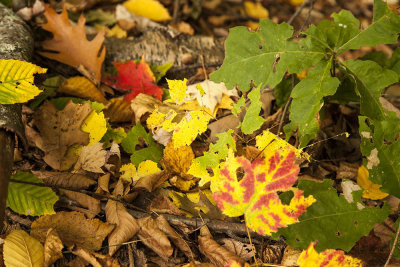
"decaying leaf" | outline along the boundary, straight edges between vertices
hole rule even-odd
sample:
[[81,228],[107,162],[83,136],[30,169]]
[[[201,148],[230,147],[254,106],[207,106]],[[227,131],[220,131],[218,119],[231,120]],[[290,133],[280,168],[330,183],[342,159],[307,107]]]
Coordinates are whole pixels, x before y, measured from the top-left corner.
[[[278,229],[297,222],[300,215],[305,212],[310,205],[316,201],[312,196],[304,197],[303,191],[296,189],[292,189],[294,196],[291,200],[290,204],[286,205],[282,203],[277,193],[278,191],[283,192],[290,190],[292,185],[297,181],[297,175],[299,171],[299,167],[295,164],[295,152],[288,146],[280,150],[275,151],[263,158],[256,159],[252,162],[243,157],[235,157],[232,150],[229,151],[226,162],[220,164],[219,170],[214,170],[214,175],[211,181],[211,189],[213,192],[213,197],[217,204],[224,214],[232,217],[236,216],[245,215],[246,224],[251,229],[263,235],[278,231]],[[243,177],[239,182],[238,177]]]
[[143,218],[137,220],[140,226],[140,230],[138,234],[139,237],[144,244],[156,252],[164,261],[168,261],[168,258],[173,254],[173,249],[170,242],[167,237],[165,233],[158,228],[158,224],[151,216]]
[[315,266],[325,266],[329,267],[344,266],[360,267],[363,266],[362,261],[356,258],[353,258],[350,256],[345,255],[343,251],[339,250],[328,249],[318,254],[314,247],[314,243],[312,242],[307,249],[308,250],[303,251],[297,261],[300,267]]
[[173,142],[169,142],[167,146],[165,147],[164,151],[164,155],[160,162],[160,163],[164,169],[178,174],[185,177],[193,160],[195,156],[192,149],[190,146],[183,146],[176,149],[174,147]]
[[15,230],[6,237],[4,241],[4,262],[7,267],[28,266],[38,267],[42,266],[44,261],[43,248],[42,244],[37,240],[22,230]]
[[139,230],[139,226],[135,218],[130,215],[125,208],[122,203],[111,200],[108,200],[105,210],[107,219],[108,222],[116,225],[116,227],[113,231],[108,238],[109,250],[109,255],[112,256],[119,247],[118,244],[125,242],[131,239]]
[[90,216],[87,217],[89,218],[93,218],[101,211],[100,204],[100,200],[97,199],[85,194],[73,191],[68,190],[60,189],[60,193],[65,196],[72,200],[76,201],[77,203],[83,207],[88,209],[89,211]]
[[58,186],[69,187],[75,189],[86,189],[92,185],[96,184],[96,181],[84,175],[80,174],[71,173],[65,172],[60,172],[40,171],[33,171],[31,172],[46,183],[46,184]]
[[46,239],[44,245],[44,266],[48,267],[52,265],[53,263],[59,259],[63,258],[62,250],[64,247],[61,240],[58,235],[56,230],[52,229],[49,229],[47,233]]
[[74,171],[85,170],[90,172],[99,173],[105,173],[102,169],[106,162],[106,156],[107,152],[103,149],[103,144],[99,142],[98,142],[93,145],[83,147],[80,154],[79,158],[74,168],[76,170]]
[[86,262],[91,264],[92,266],[97,267],[119,267],[120,265],[117,259],[115,259],[108,255],[103,255],[84,248],[78,247],[73,247],[75,248],[71,249],[72,253],[80,257]]
[[217,243],[213,238],[210,232],[207,227],[208,226],[204,226],[200,228],[200,234],[198,238],[199,244],[199,248],[202,254],[204,254],[211,262],[217,266],[221,266],[222,267],[227,266],[229,261],[231,260],[235,261],[239,263],[243,263],[244,261],[233,253],[228,250]]
[[109,104],[104,111],[105,116],[108,118],[110,122],[129,122],[134,120],[134,115],[135,115],[131,109],[131,103],[127,102],[120,98],[114,98],[110,99]]
[[34,221],[31,226],[31,235],[39,240],[39,241],[44,242],[47,234],[48,229],[52,228],[56,230],[63,243],[67,246],[77,245],[92,250],[99,250],[102,246],[103,241],[114,228],[114,225],[100,221],[99,219],[86,219],[83,213],[75,212],[66,212],[62,211],[52,215],[43,216]]
[[34,117],[36,127],[39,129],[40,135],[36,141],[36,146],[45,152],[44,161],[54,169],[59,170],[67,170],[75,163],[79,156],[72,154],[67,156],[68,147],[75,145],[87,145],[89,142],[89,135],[81,130],[81,125],[91,111],[90,104],[79,105],[69,101],[63,110],[59,111],[50,102],[46,102],[35,112]]
[[44,56],[58,61],[71,66],[75,68],[96,84],[99,84],[101,77],[101,68],[105,57],[106,51],[102,46],[104,39],[104,31],[98,33],[94,39],[90,41],[87,40],[84,27],[85,23],[85,19],[82,14],[76,26],[71,26],[65,7],[59,16],[49,5],[46,5],[45,13],[44,14],[47,20],[46,24],[41,25],[42,28],[53,33],[53,39],[42,42],[42,47],[47,50],[56,51],[52,53],[43,51],[38,53]]
[[108,102],[103,95],[97,87],[90,81],[86,78],[81,76],[76,76],[70,78],[63,82],[57,90],[57,92],[62,93],[81,98],[87,99],[101,103],[105,104]]

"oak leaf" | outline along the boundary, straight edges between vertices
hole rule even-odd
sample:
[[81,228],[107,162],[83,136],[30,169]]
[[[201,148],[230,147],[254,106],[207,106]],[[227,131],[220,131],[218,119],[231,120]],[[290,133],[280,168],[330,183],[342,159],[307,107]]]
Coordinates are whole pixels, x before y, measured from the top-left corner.
[[81,15],[76,26],[72,26],[69,21],[67,12],[64,6],[62,13],[59,16],[54,9],[53,9],[47,5],[44,14],[47,20],[46,24],[41,25],[42,28],[53,33],[53,39],[45,41],[41,43],[43,48],[55,52],[38,52],[43,56],[50,58],[71,66],[75,68],[96,84],[99,84],[101,77],[101,69],[106,53],[106,49],[102,47],[105,31],[99,32],[93,40],[88,41],[85,32],[85,19],[83,15]]

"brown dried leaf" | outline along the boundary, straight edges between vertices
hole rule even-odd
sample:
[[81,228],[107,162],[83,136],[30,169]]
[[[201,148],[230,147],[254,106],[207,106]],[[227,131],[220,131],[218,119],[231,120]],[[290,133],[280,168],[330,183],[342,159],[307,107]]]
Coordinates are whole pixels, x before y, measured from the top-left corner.
[[106,156],[107,152],[103,149],[103,144],[99,142],[96,143],[90,146],[86,146],[82,148],[79,158],[74,168],[77,172],[78,171],[82,169],[90,172],[99,173],[105,173],[102,169],[106,162]]
[[80,257],[95,267],[119,267],[120,265],[117,259],[112,258],[111,256],[105,255],[100,254],[83,248],[77,247],[75,247],[71,250],[74,255],[76,255]]
[[87,99],[105,104],[108,102],[103,95],[97,87],[90,81],[86,78],[81,76],[76,76],[70,78],[63,82],[57,90],[57,92],[66,94],[81,98]]
[[66,212],[62,211],[52,215],[47,215],[40,217],[31,224],[31,235],[39,240],[39,241],[44,242],[48,229],[53,228],[57,231],[62,242],[67,246],[71,246],[75,244],[78,246],[93,250],[100,250],[103,241],[114,228],[114,225],[100,221],[99,219],[86,219],[83,213],[77,212]]
[[162,197],[154,198],[147,209],[151,212],[160,213],[164,213],[181,216],[184,216],[186,213],[180,210],[168,197],[164,196]]
[[102,191],[109,193],[109,189],[110,173],[106,173],[106,174],[100,177],[99,176],[98,183],[98,190],[97,188],[96,192],[99,193]]
[[96,181],[95,181],[84,175],[80,174],[76,174],[65,172],[38,171],[32,171],[33,174],[44,181],[46,184],[58,186],[69,187],[75,189],[86,189],[92,185],[96,184]]
[[104,111],[103,111],[105,115],[109,120],[111,122],[129,122],[133,121],[134,117],[134,113],[131,108],[131,104],[123,99],[119,98],[113,98],[109,100],[109,104]]
[[135,115],[135,123],[139,123],[142,116],[149,112],[150,113],[154,110],[156,106],[157,106],[160,112],[163,113],[167,113],[170,109],[174,110],[178,112],[180,110],[174,106],[166,104],[155,98],[149,95],[145,94],[140,94],[136,96],[136,98],[131,101],[131,108],[133,111]]
[[67,170],[77,161],[78,156],[74,155],[70,155],[66,158],[68,149],[71,145],[87,145],[89,142],[89,135],[81,130],[81,125],[91,111],[90,104],[79,105],[69,101],[63,110],[59,111],[49,102],[46,101],[36,112],[34,115],[35,124],[40,133],[40,137],[35,140],[36,146],[45,152],[44,161],[54,169],[59,170]]
[[194,260],[195,256],[191,250],[189,246],[183,238],[175,232],[175,230],[170,226],[168,222],[165,218],[165,217],[161,215],[157,217],[156,221],[158,225],[158,228],[167,235],[178,248],[191,260]]
[[160,162],[160,163],[164,169],[181,175],[181,176],[185,176],[191,165],[192,161],[194,158],[194,154],[192,148],[189,146],[183,146],[176,149],[174,148],[174,144],[170,141],[164,150],[164,155]]
[[71,66],[75,68],[96,84],[99,84],[101,77],[101,68],[105,57],[106,49],[102,47],[105,31],[103,30],[97,34],[95,38],[90,41],[87,40],[85,32],[85,19],[82,13],[76,26],[71,26],[65,7],[59,16],[49,5],[46,5],[46,9],[44,14],[47,20],[46,24],[41,25],[42,28],[53,33],[53,39],[45,41],[41,43],[44,49],[54,51],[60,53],[38,52],[43,56],[50,58]]
[[111,200],[108,201],[106,205],[105,210],[107,221],[111,223],[116,224],[116,228],[110,235],[108,239],[109,249],[109,255],[112,256],[119,247],[118,244],[125,242],[131,239],[139,230],[139,226],[135,218],[130,215],[125,208],[122,203]]
[[101,211],[100,204],[100,200],[94,198],[85,194],[68,190],[60,189],[60,194],[64,195],[70,199],[75,201],[83,207],[87,208],[87,209],[91,212],[86,215],[90,214],[89,218],[93,218]]
[[239,241],[232,238],[222,238],[218,240],[218,243],[222,244],[226,249],[232,252],[236,255],[237,255],[245,261],[251,260],[254,256],[253,250],[255,252],[255,248],[252,249],[251,245],[247,243],[243,243]]
[[56,230],[51,228],[47,232],[46,241],[45,239],[44,248],[44,266],[50,266],[56,261],[59,259],[63,258],[62,250],[64,246],[59,236],[58,235]]
[[168,179],[169,175],[164,171],[161,171],[156,173],[145,176],[141,178],[134,184],[133,188],[138,189],[144,189],[148,191],[148,192],[152,192],[154,189],[158,187],[164,182]]
[[211,262],[217,266],[221,266],[222,267],[228,265],[228,261],[231,259],[240,263],[244,263],[244,261],[233,253],[218,244],[213,238],[206,225],[200,228],[200,234],[198,238],[200,252],[206,256]]
[[167,237],[164,232],[163,232],[158,228],[157,223],[154,219],[149,216],[149,217],[142,218],[137,220],[140,228],[138,235],[141,240],[144,244],[150,248],[160,256],[164,261],[168,261],[168,258],[173,254],[173,249]]

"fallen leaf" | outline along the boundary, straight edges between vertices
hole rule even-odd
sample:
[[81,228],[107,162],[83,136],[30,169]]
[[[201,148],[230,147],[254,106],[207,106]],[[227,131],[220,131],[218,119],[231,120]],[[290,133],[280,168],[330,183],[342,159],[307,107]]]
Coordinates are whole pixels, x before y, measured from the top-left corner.
[[143,218],[137,220],[140,227],[140,230],[138,234],[139,237],[144,244],[150,248],[160,256],[164,261],[168,261],[168,258],[173,254],[173,249],[167,237],[164,232],[163,232],[158,228],[157,223],[151,216]]
[[64,247],[61,240],[58,235],[56,230],[52,229],[49,229],[47,233],[46,239],[44,245],[44,266],[47,267],[51,266],[54,263],[59,259],[63,258],[62,250]]
[[91,81],[84,77],[80,76],[76,76],[70,78],[63,82],[57,90],[57,92],[70,95],[77,97],[94,101],[105,104],[108,102],[100,91]]
[[158,168],[157,163],[154,162],[149,160],[147,160],[140,163],[137,169],[136,169],[135,165],[131,163],[122,165],[119,171],[123,173],[120,177],[120,178],[132,183],[137,181],[143,177],[160,172],[161,170]]
[[133,188],[136,189],[143,189],[149,191],[147,192],[151,192],[162,185],[168,178],[169,175],[166,175],[165,171],[161,171],[142,177],[134,184]]
[[164,151],[164,155],[160,162],[164,170],[168,170],[168,171],[176,173],[184,177],[188,177],[187,173],[192,162],[195,157],[192,148],[189,146],[183,146],[176,149],[174,147],[173,142],[169,142],[167,146],[165,147]]
[[45,6],[43,2],[39,0],[36,0],[33,5],[32,7],[25,7],[20,9],[15,13],[19,16],[24,20],[27,21],[31,20],[34,17],[40,14],[45,10]]
[[229,260],[233,260],[242,264],[244,261],[232,252],[221,246],[214,240],[210,232],[206,226],[202,226],[200,229],[200,234],[198,237],[199,244],[199,248],[200,252],[206,256],[211,262],[217,266],[223,267],[228,265]]
[[75,247],[70,251],[75,255],[76,255],[80,257],[88,263],[89,263],[94,267],[119,267],[120,265],[117,259],[115,259],[110,256],[97,253],[84,248],[76,247]]
[[181,211],[168,197],[165,196],[161,197],[154,198],[148,207],[149,212],[169,214],[181,216],[185,215],[185,212]]
[[268,10],[259,2],[244,1],[244,7],[247,14],[248,15],[255,18],[259,19],[268,18],[269,14]]
[[31,235],[39,240],[39,241],[44,242],[47,234],[48,229],[52,228],[56,230],[63,243],[67,246],[77,245],[89,249],[97,251],[102,247],[102,242],[111,232],[114,228],[114,225],[108,223],[104,223],[98,219],[86,219],[83,213],[77,212],[68,212],[62,211],[52,215],[47,215],[40,217],[33,222],[31,226]]
[[109,103],[104,111],[105,116],[108,118],[110,122],[129,122],[133,121],[135,117],[134,118],[135,115],[131,108],[131,104],[127,102],[120,98],[112,98],[114,99],[110,99]]
[[91,146],[86,146],[82,148],[79,158],[74,168],[75,171],[84,170],[91,172],[98,173],[105,173],[102,169],[106,162],[105,159],[107,153],[103,148],[103,144],[99,142]]
[[111,28],[112,29],[107,30],[106,36],[109,37],[123,38],[126,38],[127,36],[127,32],[124,30],[120,28],[118,24],[117,24]]
[[302,252],[297,261],[300,267],[315,266],[325,266],[329,267],[342,266],[350,266],[359,267],[363,266],[362,261],[356,258],[353,258],[344,254],[343,250],[337,250],[329,249],[322,251],[324,252],[318,253],[314,248],[314,243],[312,242],[307,249]]
[[96,112],[94,109],[84,121],[81,126],[81,130],[89,134],[89,141],[90,139],[88,146],[91,146],[100,141],[107,131],[107,123],[104,117],[104,116],[103,112]]
[[35,124],[41,134],[35,141],[37,147],[45,152],[44,161],[54,169],[59,170],[67,170],[75,163],[78,158],[78,155],[69,155],[70,157],[66,157],[68,148],[74,145],[87,145],[89,142],[89,135],[81,130],[81,125],[91,111],[90,104],[82,104],[84,105],[75,104],[71,101],[68,102],[64,109],[60,111],[55,108],[54,105],[47,101],[35,112],[34,116]]
[[169,14],[168,10],[157,1],[155,0],[129,0],[123,3],[123,4],[128,11],[136,15],[148,18],[155,21],[167,21],[171,19],[171,17]]
[[95,217],[101,211],[100,204],[100,200],[97,199],[85,194],[73,191],[61,189],[59,189],[61,194],[74,201],[75,201],[81,206],[88,209],[89,211],[90,216],[86,216],[90,219]]
[[32,173],[42,180],[47,184],[56,186],[69,187],[73,189],[86,189],[92,185],[96,184],[97,182],[87,176],[79,174],[64,172],[39,171],[32,171]]
[[220,238],[222,239],[218,239],[218,243],[222,244],[223,248],[224,247],[245,261],[249,261],[250,260],[254,257],[254,253],[252,252],[257,251],[255,247],[247,243],[243,243],[239,241],[232,238]]
[[109,255],[112,256],[119,247],[118,244],[120,244],[130,240],[139,230],[139,226],[136,219],[131,216],[127,211],[123,204],[112,200],[108,200],[105,209],[106,217],[108,222],[116,225],[116,227],[110,235],[108,239],[109,249]]
[[364,189],[362,197],[374,200],[377,200],[382,199],[388,196],[390,194],[381,191],[379,188],[383,186],[381,185],[375,184],[370,181],[368,177],[369,177],[369,173],[367,169],[363,165],[359,167],[357,177],[357,184],[358,184]]
[[190,35],[194,35],[194,30],[190,25],[190,24],[183,21],[182,21],[177,24],[172,24],[171,26],[176,29],[183,33],[189,34]]
[[99,84],[101,77],[101,69],[106,53],[106,49],[102,46],[104,39],[104,31],[97,34],[95,38],[88,42],[85,32],[85,19],[83,15],[81,15],[76,26],[71,26],[65,6],[60,16],[47,4],[44,14],[47,20],[46,24],[41,25],[42,28],[53,33],[53,39],[42,42],[42,47],[47,50],[58,52],[59,53],[42,52],[38,52],[43,56],[50,58],[71,66],[75,68],[96,84]]
[[156,106],[162,112],[167,112],[171,109],[176,109],[176,111],[178,110],[176,107],[168,104],[164,103],[157,99],[148,95],[140,93],[136,98],[131,101],[131,109],[133,110],[135,117],[135,121],[137,124],[140,123],[140,118],[147,113],[151,113],[155,110]]
[[99,176],[98,183],[98,190],[96,190],[96,193],[101,193],[101,189],[102,190],[105,192],[110,193],[109,190],[109,189],[110,173],[106,173],[106,174],[100,177]]
[[43,251],[43,247],[39,241],[32,237],[23,230],[14,230],[5,238],[3,247],[4,263],[7,267],[11,267],[28,266],[39,267],[43,265],[44,259]]
[[149,66],[145,61],[143,57],[139,64],[132,60],[125,63],[121,63],[113,62],[113,63],[118,73],[117,75],[109,74],[104,78],[103,77],[103,82],[112,87],[118,89],[132,91],[124,96],[125,101],[129,102],[141,93],[153,96],[161,100],[163,92],[155,83],[155,77]]

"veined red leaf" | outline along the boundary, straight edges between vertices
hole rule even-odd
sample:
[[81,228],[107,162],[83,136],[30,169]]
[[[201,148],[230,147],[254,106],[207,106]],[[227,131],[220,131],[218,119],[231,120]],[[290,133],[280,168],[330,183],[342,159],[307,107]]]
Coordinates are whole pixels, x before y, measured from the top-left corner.
[[[264,158],[259,158],[251,162],[243,157],[235,157],[233,151],[230,149],[226,162],[221,163],[220,167],[214,169],[214,175],[211,182],[211,188],[213,192],[213,197],[220,209],[228,216],[239,216],[244,214],[246,223],[249,228],[263,235],[267,235],[291,224],[298,222],[298,218],[310,205],[316,201],[311,195],[305,198],[302,191],[291,187],[297,181],[299,168],[295,163],[296,154],[294,150],[288,146],[272,152]],[[288,205],[283,204],[277,193],[290,190],[295,194]]]
[[113,66],[114,65],[119,75],[108,74],[103,80],[104,83],[117,89],[126,90],[130,90],[131,92],[125,95],[124,99],[128,102],[135,98],[138,94],[142,93],[153,96],[161,100],[163,92],[155,83],[156,79],[148,64],[145,61],[143,57],[139,64],[133,61],[129,61],[124,63],[113,62]]

